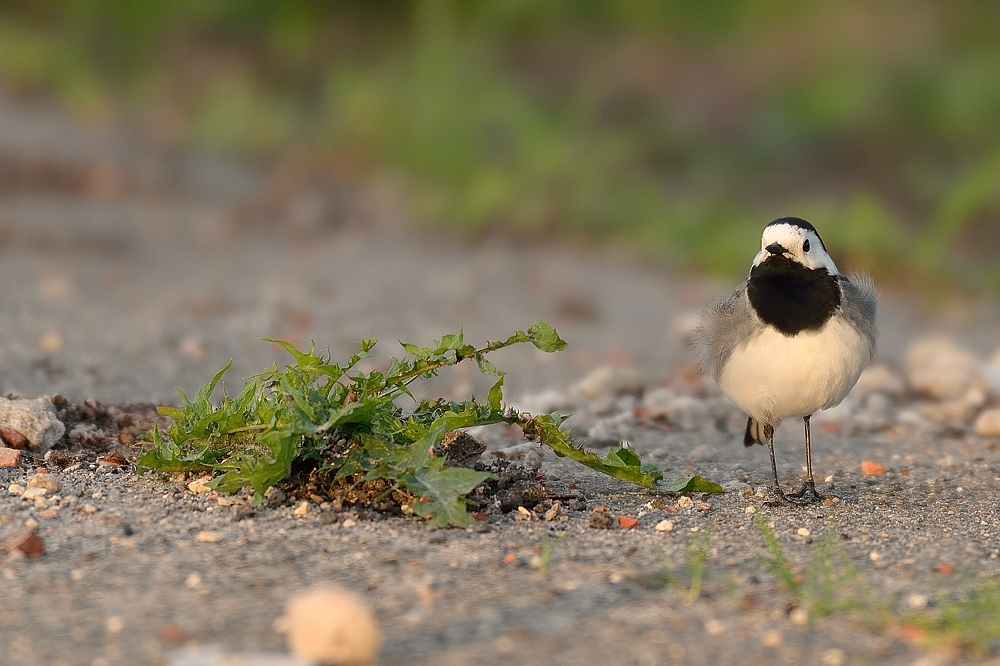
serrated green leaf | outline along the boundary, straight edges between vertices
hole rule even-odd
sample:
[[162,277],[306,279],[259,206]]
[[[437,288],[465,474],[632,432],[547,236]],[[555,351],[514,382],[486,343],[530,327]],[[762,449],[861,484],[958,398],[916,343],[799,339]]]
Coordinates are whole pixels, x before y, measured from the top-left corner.
[[567,347],[567,343],[561,339],[554,328],[547,322],[541,319],[537,319],[527,332],[530,341],[539,349],[545,352],[554,352],[563,350]]
[[488,403],[491,410],[498,412],[502,409],[503,394],[504,376],[502,373],[497,382],[490,388],[488,395]]
[[672,492],[692,492],[715,493],[723,493],[726,491],[719,485],[696,475],[688,477],[679,477],[669,482],[659,481],[656,486],[660,489]]
[[409,491],[425,499],[413,505],[414,512],[418,515],[429,518],[432,525],[442,527],[449,525],[463,527],[469,524],[470,520],[465,503],[461,498],[488,478],[496,478],[491,474],[458,467],[445,467],[442,459],[438,458],[433,460],[430,464],[410,474],[400,477],[400,481]]
[[420,347],[416,345],[400,341],[399,343],[404,349],[408,353],[415,357],[422,358],[429,356],[433,353],[433,349],[424,347]]

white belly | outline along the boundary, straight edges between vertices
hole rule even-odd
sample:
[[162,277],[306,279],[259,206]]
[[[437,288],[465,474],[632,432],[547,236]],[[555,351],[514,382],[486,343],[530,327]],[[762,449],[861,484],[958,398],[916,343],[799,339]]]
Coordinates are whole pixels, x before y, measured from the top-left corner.
[[783,418],[808,415],[839,404],[854,386],[864,368],[871,359],[871,352],[867,344],[852,326],[835,316],[820,330],[788,337],[769,327],[732,353],[718,380],[721,388],[744,412],[760,422],[776,426]]

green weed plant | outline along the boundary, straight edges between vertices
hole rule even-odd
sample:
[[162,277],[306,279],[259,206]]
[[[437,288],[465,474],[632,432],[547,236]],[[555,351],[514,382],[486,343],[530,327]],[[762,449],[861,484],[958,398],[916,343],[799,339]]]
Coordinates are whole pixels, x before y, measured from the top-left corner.
[[[416,498],[411,510],[437,526],[469,524],[466,495],[493,475],[486,472],[448,465],[445,458],[434,455],[434,448],[448,431],[498,423],[519,426],[526,438],[549,447],[558,454],[615,477],[649,489],[670,491],[722,492],[722,487],[694,475],[666,482],[659,467],[645,462],[624,443],[602,456],[575,445],[561,425],[567,417],[558,413],[531,415],[504,406],[503,398],[504,374],[486,357],[492,352],[526,342],[547,353],[567,347],[552,326],[540,319],[527,329],[477,348],[465,342],[462,332],[443,336],[431,348],[401,343],[406,355],[390,361],[388,369],[362,372],[357,367],[377,343],[372,339],[359,342],[360,350],[343,366],[314,351],[303,352],[286,342],[273,340],[291,354],[293,362],[280,371],[276,366],[250,379],[236,397],[225,393],[217,406],[210,399],[229,365],[222,369],[191,400],[181,391],[182,407],[162,407],[159,412],[173,420],[165,430],[153,429],[151,448],[140,457],[139,470],[208,472],[217,475],[209,485],[223,493],[251,486],[259,503],[268,488],[289,479],[295,466],[318,468],[338,481],[357,483],[378,480],[388,482],[388,492],[402,488]],[[442,399],[417,401],[408,387],[418,379],[434,377],[442,368],[473,361],[482,373],[498,377],[483,403],[472,398],[461,403]],[[408,412],[396,404],[403,397],[412,398],[416,406]]]

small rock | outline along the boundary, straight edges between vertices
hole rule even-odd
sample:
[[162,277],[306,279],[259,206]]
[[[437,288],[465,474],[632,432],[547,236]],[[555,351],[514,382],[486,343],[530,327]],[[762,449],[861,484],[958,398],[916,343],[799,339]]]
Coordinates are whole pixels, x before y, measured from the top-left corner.
[[861,431],[874,432],[892,425],[894,418],[893,403],[886,394],[879,392],[872,392],[865,398],[863,408],[854,412],[854,422]]
[[7,429],[17,431],[26,439],[31,450],[43,455],[61,439],[65,432],[65,425],[56,417],[56,409],[51,399],[47,397],[41,397],[32,400],[0,398],[0,424]]
[[373,663],[378,655],[380,643],[380,631],[374,615],[368,606],[358,597],[346,591],[334,588],[318,588],[296,594],[289,600],[284,617],[279,620],[277,627],[286,634],[290,651],[295,655],[322,663],[360,666]]
[[561,516],[562,505],[560,501],[556,500],[551,506],[544,514],[545,521],[558,521]]
[[619,526],[624,529],[630,529],[634,528],[639,525],[639,519],[629,516],[621,516],[618,520]]
[[285,502],[286,498],[286,494],[279,488],[275,486],[271,486],[264,492],[264,497],[273,505],[279,505]]
[[980,374],[980,360],[948,338],[925,338],[912,343],[907,351],[906,360],[907,379],[914,390],[935,399],[941,400],[961,397],[966,391],[982,381]]
[[1000,408],[994,408],[983,411],[976,420],[974,426],[976,434],[982,437],[1000,437]]
[[892,397],[901,397],[905,391],[905,385],[902,378],[894,371],[884,364],[874,364],[866,368],[862,373],[852,392],[860,397],[867,396],[873,393],[880,393]]
[[[831,648],[824,651],[821,656],[821,663],[825,666],[841,666],[845,663],[846,657],[842,649],[836,648]],[[916,663],[922,663],[920,659]]]
[[605,365],[594,370],[571,387],[569,393],[571,397],[581,397],[593,400],[600,397],[612,397],[624,395],[639,395],[642,391],[642,383],[638,374],[634,369]]
[[351,528],[355,526],[357,524],[355,520],[350,518],[348,518],[344,520],[341,524],[343,528]]
[[32,500],[39,498],[43,498],[49,491],[45,488],[35,486],[26,488],[24,492],[20,495],[23,499]]
[[709,415],[709,409],[703,400],[692,396],[685,396],[676,397],[667,407],[665,416],[670,423],[683,431],[690,432],[697,431],[707,425],[713,425]]
[[201,531],[196,535],[196,539],[198,542],[209,543],[217,543],[223,541],[226,537],[223,533],[212,531]]
[[28,441],[26,437],[15,429],[6,427],[0,427],[0,439],[9,447],[13,449],[26,449],[28,446]]
[[590,439],[600,442],[619,442],[632,440],[637,423],[634,414],[630,411],[618,414],[609,418],[600,419],[589,429],[587,434]]
[[556,390],[547,390],[542,393],[525,395],[507,404],[519,412],[526,412],[532,414],[549,414],[553,412],[569,413],[574,410],[575,402],[564,393]]
[[797,534],[800,536],[807,537],[811,535],[811,531],[807,528],[802,527],[797,530]]
[[884,466],[871,461],[863,460],[861,466],[862,473],[867,476],[875,476],[882,475],[886,472]]
[[308,514],[310,509],[310,505],[308,501],[301,501],[296,507],[293,512],[293,514],[299,516],[303,516]]
[[656,524],[655,529],[656,531],[665,532],[669,532],[673,530],[674,525],[672,521],[668,520],[662,520]]
[[780,632],[775,630],[768,630],[761,637],[761,643],[766,647],[775,648],[780,646],[783,640]]
[[207,483],[212,480],[212,476],[205,476],[194,480],[187,484],[188,489],[193,493],[198,494],[202,494],[212,492],[213,490]]
[[22,454],[20,450],[6,447],[0,447],[0,468],[11,468],[20,466],[22,458]]
[[668,419],[672,404],[677,396],[671,389],[665,387],[661,387],[649,391],[644,394],[641,405],[644,414],[647,418],[658,419]]
[[614,521],[610,515],[606,512],[594,512],[590,518],[589,527],[595,529],[610,529],[614,523]]
[[681,496],[677,502],[677,506],[682,509],[688,508],[692,508],[694,505],[693,499],[687,496]]
[[794,624],[801,626],[807,625],[809,621],[809,615],[808,610],[802,607],[797,607],[791,611],[789,618],[792,622]]
[[44,544],[42,540],[32,528],[29,529],[7,540],[3,546],[3,552],[8,553],[18,551],[30,557],[38,556],[44,553]]
[[44,474],[35,474],[30,477],[27,482],[27,486],[30,488],[42,488],[48,491],[57,492],[61,489],[61,483],[54,475],[46,473]]
[[10,484],[8,488],[8,493],[12,495],[20,496],[24,493],[26,489],[24,486],[17,484]]

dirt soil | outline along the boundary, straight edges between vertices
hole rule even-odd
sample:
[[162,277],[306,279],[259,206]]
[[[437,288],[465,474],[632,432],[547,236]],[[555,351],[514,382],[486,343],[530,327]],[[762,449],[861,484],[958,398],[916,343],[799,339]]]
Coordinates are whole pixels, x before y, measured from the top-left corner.
[[[805,619],[762,561],[763,543],[750,512],[764,512],[799,574],[824,531],[831,530],[875,597],[906,601],[970,588],[1000,572],[1000,538],[995,491],[1000,479],[997,443],[960,432],[859,435],[816,432],[813,446],[823,488],[839,500],[804,508],[766,505],[770,470],[765,450],[740,446],[738,433],[683,432],[648,420],[635,439],[635,448],[674,475],[696,473],[729,487],[724,495],[682,497],[635,488],[494,434],[489,447],[539,461],[544,487],[562,503],[557,521],[532,511],[490,514],[467,530],[436,530],[415,519],[315,504],[303,515],[291,498],[251,507],[245,495],[229,498],[190,491],[187,477],[136,476],[132,459],[155,416],[154,404],[177,403],[176,387],[191,394],[232,358],[228,387],[284,357],[260,337],[275,337],[348,355],[359,338],[379,337],[374,366],[396,353],[396,339],[421,343],[462,327],[471,342],[502,337],[542,316],[553,322],[571,347],[557,356],[516,348],[497,355],[510,398],[567,388],[596,366],[635,367],[645,391],[668,383],[688,357],[681,334],[690,315],[728,287],[646,266],[618,254],[540,243],[463,242],[401,225],[392,187],[380,182],[358,192],[297,182],[294,170],[247,165],[152,147],[118,129],[79,127],[56,112],[0,98],[0,392],[25,396],[58,395],[68,435],[49,461],[28,457],[20,468],[0,470],[0,540],[34,526],[44,542],[44,556],[0,558],[0,664],[191,664],[198,648],[250,655],[227,663],[279,663],[285,640],[273,627],[292,592],[330,582],[357,592],[374,608],[383,632],[382,664],[479,664],[958,663],[971,658],[963,652],[924,648],[905,627],[886,628],[845,613]],[[1000,311],[995,303],[964,304],[935,317],[902,296],[888,295],[883,311],[882,358],[897,364],[909,339],[931,331],[951,334],[983,356],[995,348]],[[44,507],[7,493],[9,484],[22,485],[43,466],[62,486]],[[800,430],[790,423],[779,431],[780,474],[789,482],[801,472]],[[687,553],[706,543],[708,557],[698,600],[665,583],[665,571],[689,586]],[[425,390],[450,397],[486,390],[488,382],[458,371],[444,375]],[[884,466],[882,476],[863,475],[862,459]],[[620,516],[639,518],[638,527],[622,529]]]

